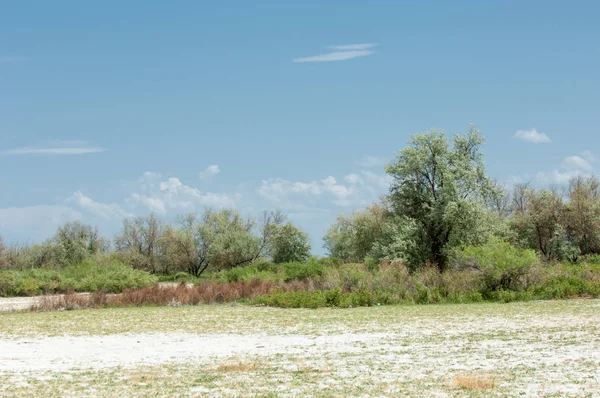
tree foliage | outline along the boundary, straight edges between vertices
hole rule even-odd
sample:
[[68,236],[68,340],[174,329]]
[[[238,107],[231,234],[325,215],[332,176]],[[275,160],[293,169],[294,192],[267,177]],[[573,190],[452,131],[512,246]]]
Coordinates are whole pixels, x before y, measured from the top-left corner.
[[332,256],[350,261],[361,261],[370,254],[375,245],[382,241],[388,229],[388,222],[391,215],[390,211],[385,204],[380,204],[376,203],[350,215],[340,215],[334,224],[329,227],[324,238],[324,246]]
[[412,247],[412,253],[407,253],[408,261],[414,266],[420,266],[425,261],[435,264],[442,270],[446,267],[449,249],[459,244],[475,243],[480,240],[478,226],[482,220],[487,198],[493,193],[493,187],[485,173],[485,169],[480,148],[484,138],[473,126],[466,135],[456,135],[452,143],[443,133],[435,130],[413,136],[409,146],[399,152],[395,161],[387,167],[386,171],[394,178],[389,197],[396,220],[409,224],[411,228],[404,228],[404,236],[400,237],[411,241],[403,246]]
[[273,235],[269,245],[269,256],[275,264],[291,262],[305,262],[310,256],[310,252],[311,248],[308,235],[295,226],[290,221],[282,225],[274,225]]

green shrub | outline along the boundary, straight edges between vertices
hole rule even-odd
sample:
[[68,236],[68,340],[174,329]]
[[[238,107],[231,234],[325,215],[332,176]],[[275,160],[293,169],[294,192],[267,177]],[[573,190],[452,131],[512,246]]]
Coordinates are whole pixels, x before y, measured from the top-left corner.
[[373,273],[369,272],[367,268],[362,264],[344,264],[336,268],[325,268],[323,275],[324,283],[327,288],[331,288],[340,287],[345,292],[351,292],[363,286],[367,286],[371,287],[373,282]]
[[130,266],[108,260],[89,259],[80,264],[68,266],[59,271],[53,270],[35,269],[24,271],[0,271],[0,296],[28,296],[44,294],[64,293],[68,291],[86,292],[103,291],[116,293],[128,289],[135,289],[150,286],[157,282],[157,278],[143,271],[135,270]]
[[302,292],[282,292],[264,296],[260,296],[255,299],[255,303],[269,306],[285,308],[318,308],[327,306],[326,295],[324,291],[306,291]]
[[358,290],[354,291],[350,294],[350,301],[353,306],[372,306],[375,302],[374,297],[372,292],[369,288],[365,286],[361,286]]
[[373,271],[377,269],[379,267],[380,263],[376,258],[371,257],[367,257],[364,261],[364,265],[370,270],[368,271]]
[[332,289],[325,292],[325,302],[326,306],[333,307],[341,307],[343,304],[345,298],[344,295],[339,287],[338,288]]
[[519,249],[506,242],[498,240],[494,240],[486,245],[478,246],[471,246],[463,247],[454,251],[451,261],[451,268],[461,270],[472,269],[480,272],[486,284],[489,292],[497,290],[523,290],[527,289],[528,285],[526,277],[533,267],[540,264],[536,254],[533,250],[524,249]]
[[544,299],[563,299],[576,297],[580,297],[585,295],[595,297],[600,296],[600,285],[594,283],[577,276],[571,276],[557,275],[546,279],[541,285],[534,287],[534,293],[537,298]]

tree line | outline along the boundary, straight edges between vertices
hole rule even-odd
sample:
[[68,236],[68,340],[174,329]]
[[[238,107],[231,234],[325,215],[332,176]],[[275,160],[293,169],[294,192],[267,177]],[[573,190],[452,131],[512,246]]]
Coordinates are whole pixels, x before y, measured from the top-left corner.
[[153,273],[165,273],[186,272],[197,277],[207,270],[224,270],[249,264],[262,257],[276,263],[289,262],[302,262],[308,259],[311,250],[308,235],[286,219],[285,215],[279,211],[264,212],[260,220],[242,217],[238,211],[231,209],[217,211],[208,209],[201,214],[190,214],[179,216],[175,225],[167,224],[152,214],[124,220],[120,234],[114,238],[114,244],[100,236],[96,228],[77,222],[68,223],[60,227],[52,238],[41,244],[29,246],[14,245],[7,248],[0,239],[0,268],[16,269],[43,268],[60,268],[81,262],[85,259],[97,255],[109,255],[136,268]]
[[371,259],[378,261],[385,259],[405,261],[413,270],[430,263],[443,271],[448,267],[454,250],[459,247],[483,245],[492,241],[500,240],[522,249],[533,249],[546,261],[568,261],[577,262],[579,257],[600,254],[600,181],[595,177],[574,177],[565,188],[538,188],[525,184],[508,187],[498,183],[486,175],[481,148],[483,137],[473,126],[465,135],[457,135],[451,140],[442,133],[434,130],[413,136],[409,146],[399,152],[395,160],[386,167],[386,172],[394,178],[389,193],[379,201],[350,215],[340,215],[326,233],[325,246],[332,255],[348,261]]
[[[386,166],[386,171],[393,179],[389,192],[374,203],[349,215],[340,215],[328,229],[324,238],[324,245],[330,256],[349,262],[403,261],[412,271],[431,264],[443,272],[447,269],[457,248],[501,241],[520,249],[533,249],[546,261],[578,261],[581,257],[600,254],[600,181],[595,177],[575,177],[566,187],[538,189],[528,184],[507,187],[491,179],[486,173],[482,152],[483,136],[474,126],[468,132],[449,138],[442,132],[434,130],[412,136],[407,147],[399,151],[395,159]],[[224,270],[247,265],[259,259],[266,259],[276,263],[307,261],[311,250],[308,235],[292,223],[279,211],[268,211],[257,219],[244,217],[233,208],[218,211],[208,209],[202,213],[179,216],[173,226],[152,215],[124,220],[120,234],[110,241],[100,236],[97,229],[77,222],[62,225],[52,238],[40,245],[5,247],[0,238],[0,268],[22,269],[62,267],[95,255],[110,255],[136,268],[155,273],[185,272],[198,277],[207,270]]]

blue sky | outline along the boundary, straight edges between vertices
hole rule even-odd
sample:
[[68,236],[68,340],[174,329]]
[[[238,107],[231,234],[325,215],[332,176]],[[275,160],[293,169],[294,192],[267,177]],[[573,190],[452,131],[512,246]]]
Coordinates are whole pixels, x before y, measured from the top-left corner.
[[97,225],[107,236],[118,231],[122,218],[153,211],[169,220],[176,214],[211,207],[234,206],[249,216],[276,206],[312,235],[314,251],[322,254],[321,237],[336,215],[369,203],[388,188],[382,165],[405,145],[411,134],[436,127],[449,133],[464,132],[472,122],[486,135],[485,157],[490,175],[508,183],[527,181],[540,185],[563,184],[570,176],[594,173],[599,166],[600,68],[599,2],[508,1],[398,2],[385,1],[323,2],[188,1],[168,2],[117,1],[91,2],[59,1],[4,2],[0,16],[0,233],[7,241],[36,242],[50,236],[58,224],[76,219]]

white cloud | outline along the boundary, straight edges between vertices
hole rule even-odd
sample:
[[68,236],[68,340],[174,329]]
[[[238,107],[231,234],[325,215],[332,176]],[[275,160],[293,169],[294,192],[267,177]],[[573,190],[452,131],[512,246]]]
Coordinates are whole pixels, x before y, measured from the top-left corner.
[[385,158],[377,156],[370,156],[368,155],[363,157],[357,161],[355,163],[360,166],[369,168],[374,167],[380,167],[384,166],[387,162],[388,160]]
[[58,155],[79,155],[93,153],[104,152],[105,148],[89,146],[84,141],[57,141],[56,145],[40,147],[24,147],[16,148],[0,152],[0,154],[7,155],[33,155],[37,154]]
[[538,133],[534,127],[533,129],[529,130],[520,130],[515,133],[515,137],[516,137],[524,141],[536,144],[543,143],[551,143],[551,139],[544,133]]
[[356,173],[352,173],[344,177],[344,180],[351,184],[356,184],[362,182],[362,181],[361,177],[357,174]]
[[0,210],[0,229],[5,237],[10,237],[11,241],[32,242],[37,242],[50,237],[55,233],[57,227],[65,223],[83,219],[83,215],[78,211],[66,206],[54,205],[40,205],[36,206],[4,208]]
[[579,170],[590,171],[594,168],[589,161],[579,156],[569,156],[563,160],[562,164],[565,169],[572,170]]
[[332,175],[321,180],[308,182],[294,182],[279,178],[264,180],[257,191],[260,197],[268,200],[277,206],[286,209],[304,206],[324,206],[323,201],[340,206],[356,206],[371,202],[380,195],[388,191],[392,178],[385,174],[377,174],[370,171],[361,171],[360,174],[352,173],[345,176],[344,181],[348,184],[340,184]]
[[576,155],[565,157],[561,163],[560,168],[547,172],[538,172],[536,175],[536,180],[540,183],[562,185],[567,184],[572,179],[579,176],[584,177],[590,177],[594,172],[594,165],[597,161],[596,157],[589,151],[584,151],[580,156]]
[[213,177],[219,173],[220,173],[220,169],[218,165],[211,165],[207,167],[205,171],[199,173],[200,178],[206,180],[207,180]]
[[81,191],[76,191],[65,201],[68,203],[72,203],[80,208],[104,219],[110,219],[117,218],[130,217],[133,215],[125,211],[117,204],[106,204],[95,201],[89,197],[84,195]]
[[185,212],[198,211],[205,207],[225,208],[232,207],[236,207],[236,201],[240,199],[240,195],[232,195],[221,193],[202,192],[196,188],[183,184],[177,177],[171,177],[161,181],[161,174],[150,172],[145,172],[141,179],[137,191],[130,195],[128,202],[135,206],[141,205],[154,212],[165,214],[172,210],[178,212]]
[[376,51],[366,50],[357,50],[353,51],[339,51],[313,56],[294,58],[292,62],[298,63],[321,62],[341,61],[350,59],[372,55]]
[[2,56],[4,57],[0,57],[0,63],[17,62],[26,60],[26,58],[17,56]]
[[591,153],[591,151],[587,150],[586,150],[582,152],[582,156],[589,162],[594,163],[598,162],[598,160],[596,156]]
[[546,184],[552,184],[563,185],[568,183],[572,179],[579,176],[586,177],[590,176],[590,174],[579,170],[570,170],[564,171],[554,170],[550,172],[540,172],[536,174],[536,178],[538,182]]
[[387,191],[389,188],[394,178],[387,174],[377,174],[370,171],[363,171],[362,174],[364,176],[367,185]]
[[333,45],[328,47],[329,49],[337,51],[361,50],[366,50],[377,46],[377,44],[373,43],[360,43],[360,44],[338,45]]
[[155,212],[161,214],[166,214],[166,208],[165,204],[163,200],[159,198],[153,198],[143,195],[136,193],[131,194],[131,198],[135,203],[140,203],[146,207],[152,212]]
[[297,207],[305,202],[314,203],[314,200],[320,198],[326,198],[332,203],[344,206],[349,203],[348,199],[353,193],[353,188],[338,183],[334,177],[330,176],[319,181],[303,182],[294,182],[279,178],[263,180],[258,190],[258,194],[262,197],[284,208],[293,207]]
[[296,63],[319,62],[324,62],[341,61],[355,58],[368,56],[377,53],[371,49],[378,44],[370,43],[360,43],[358,44],[336,45],[327,47],[332,51],[328,53],[311,56],[294,58],[292,61]]

